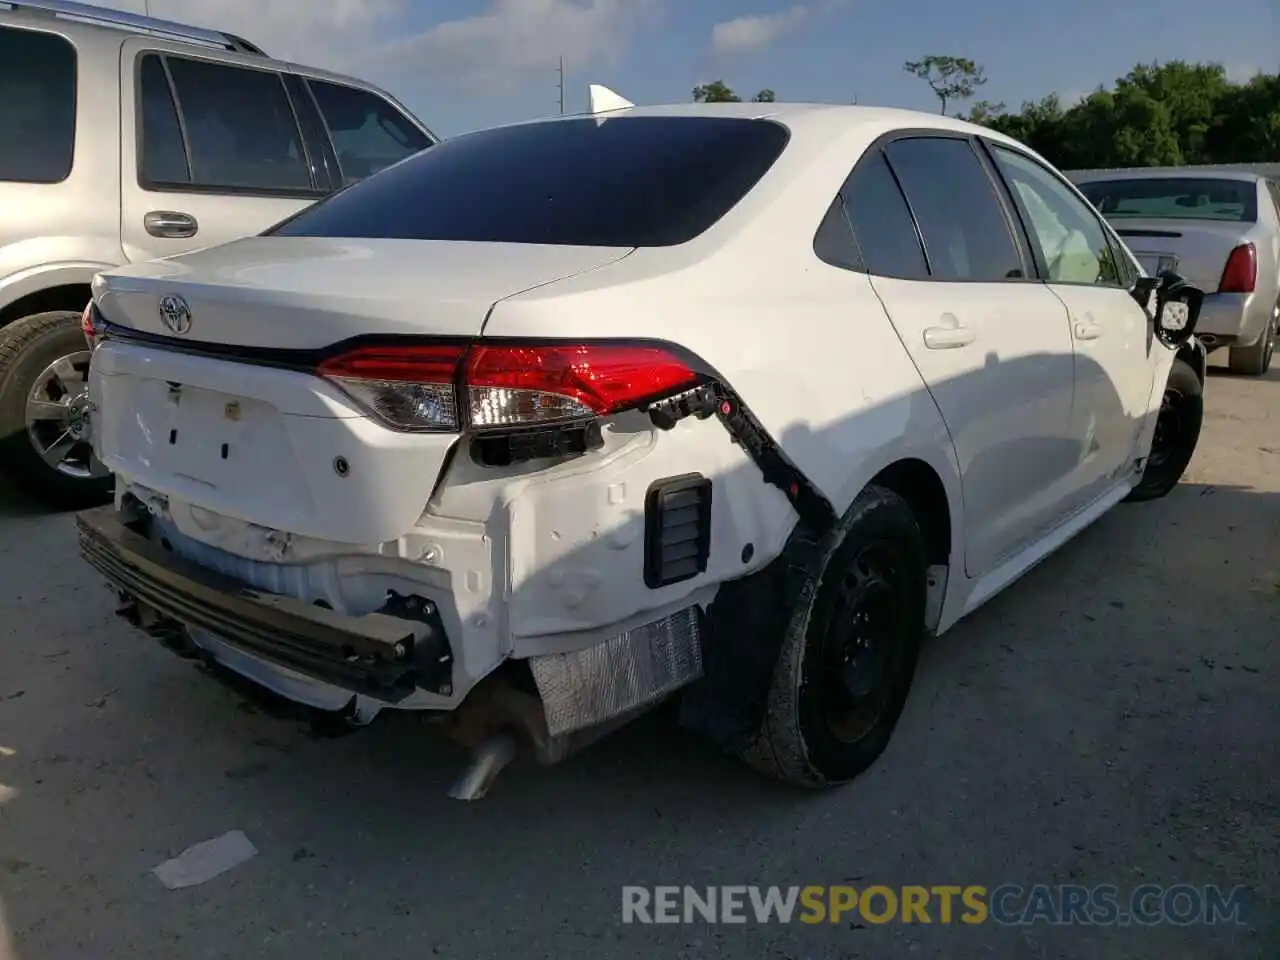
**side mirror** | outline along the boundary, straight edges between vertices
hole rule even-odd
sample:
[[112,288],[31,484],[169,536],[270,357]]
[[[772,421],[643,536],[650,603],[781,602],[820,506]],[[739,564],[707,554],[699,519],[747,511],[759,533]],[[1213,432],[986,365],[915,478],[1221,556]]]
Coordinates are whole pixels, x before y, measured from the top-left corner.
[[1172,271],[1164,271],[1157,277],[1141,277],[1135,284],[1131,292],[1135,300],[1153,315],[1156,336],[1164,345],[1175,349],[1190,340],[1194,334],[1205,296],[1203,291],[1191,285],[1183,278]]

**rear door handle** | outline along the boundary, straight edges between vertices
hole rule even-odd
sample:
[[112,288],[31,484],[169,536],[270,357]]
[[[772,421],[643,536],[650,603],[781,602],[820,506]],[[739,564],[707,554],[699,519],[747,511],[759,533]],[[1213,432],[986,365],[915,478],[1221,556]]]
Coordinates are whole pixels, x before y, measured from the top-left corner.
[[159,238],[189,238],[195,236],[198,231],[198,224],[194,217],[186,213],[170,211],[152,211],[145,214],[144,219],[144,227],[151,236]]
[[1101,326],[1095,323],[1079,321],[1074,324],[1074,333],[1077,340],[1091,340],[1099,338],[1103,332]]
[[973,343],[976,338],[973,329],[957,324],[950,325],[927,327],[923,332],[923,340],[927,349],[936,350],[942,350],[962,348]]

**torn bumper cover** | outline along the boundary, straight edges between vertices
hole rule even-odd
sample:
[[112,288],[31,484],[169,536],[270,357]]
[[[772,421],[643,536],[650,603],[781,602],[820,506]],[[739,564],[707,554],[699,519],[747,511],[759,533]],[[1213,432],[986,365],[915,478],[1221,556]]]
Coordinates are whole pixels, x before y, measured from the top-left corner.
[[384,611],[354,617],[284,596],[262,592],[244,583],[185,560],[148,538],[145,529],[128,522],[112,505],[77,514],[81,555],[127,599],[181,625],[208,630],[236,648],[285,668],[387,703],[398,703],[420,688],[447,695],[451,690],[452,652],[440,621],[429,604],[414,604],[411,598],[392,597]]

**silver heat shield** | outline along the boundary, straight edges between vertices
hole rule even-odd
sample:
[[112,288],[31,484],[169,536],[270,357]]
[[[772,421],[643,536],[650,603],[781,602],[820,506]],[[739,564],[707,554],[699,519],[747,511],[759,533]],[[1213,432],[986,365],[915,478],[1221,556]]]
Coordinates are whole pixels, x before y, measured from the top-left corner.
[[702,676],[698,607],[692,606],[664,619],[621,633],[597,645],[577,651],[531,658],[529,664],[544,706],[549,733],[553,736],[593,726],[657,701]]

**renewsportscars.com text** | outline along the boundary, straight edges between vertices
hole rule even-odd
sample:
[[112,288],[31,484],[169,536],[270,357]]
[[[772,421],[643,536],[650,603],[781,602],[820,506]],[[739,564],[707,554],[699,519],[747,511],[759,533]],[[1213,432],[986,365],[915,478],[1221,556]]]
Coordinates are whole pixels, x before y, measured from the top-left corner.
[[1248,891],[1241,887],[1142,885],[1124,893],[1115,885],[1043,885],[1004,885],[992,888],[980,885],[836,886],[627,886],[622,888],[622,922],[627,923],[778,923],[833,924],[855,921],[870,924],[905,923],[943,924],[1070,925],[1243,924]]

